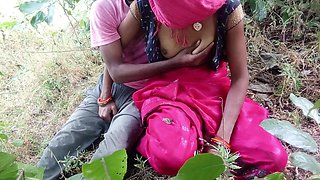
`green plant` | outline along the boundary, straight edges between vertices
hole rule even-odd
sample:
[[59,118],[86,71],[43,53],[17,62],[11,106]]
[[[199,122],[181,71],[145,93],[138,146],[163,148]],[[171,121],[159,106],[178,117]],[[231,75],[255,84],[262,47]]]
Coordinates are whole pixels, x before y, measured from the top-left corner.
[[304,116],[308,117],[314,120],[318,124],[320,124],[320,116],[318,112],[318,111],[320,107],[320,100],[317,100],[314,104],[307,99],[303,97],[298,97],[291,93],[289,97],[293,104],[302,110]]
[[230,149],[225,148],[224,146],[218,145],[219,146],[214,146],[214,147],[219,155],[221,156],[224,162],[226,169],[224,173],[218,178],[218,180],[222,180],[230,178],[235,176],[230,172],[232,171],[240,169],[241,167],[238,166],[236,162],[236,161],[240,156],[240,155],[236,153],[232,153],[230,150]]
[[302,84],[300,77],[300,74],[294,66],[290,64],[285,64],[283,68],[282,69],[280,76],[282,76],[285,78],[282,85],[281,96],[287,91],[292,89],[290,88],[293,87],[293,89],[295,92],[297,91],[301,88]]
[[225,172],[226,168],[223,160],[220,156],[209,153],[205,153],[203,154],[199,154],[191,158],[185,162],[185,163],[180,169],[177,175],[178,176],[173,177],[173,180],[192,180],[197,179],[206,180],[210,180],[218,178],[221,174]]
[[63,161],[60,162],[63,163],[64,167],[63,169],[63,173],[66,175],[75,174],[81,173],[81,169],[82,165],[83,165],[87,162],[86,155],[87,157],[87,153],[83,152],[80,152],[76,155],[78,156],[66,156]]
[[[270,133],[274,135],[278,138],[295,147],[301,148],[303,150],[314,153],[318,151],[318,146],[316,142],[311,135],[293,126],[290,122],[286,121],[282,121],[275,119],[269,119],[264,121],[259,125]],[[311,172],[315,175],[320,173],[320,164],[313,156],[303,152],[295,152],[290,155],[289,159],[294,166],[295,166]],[[303,110],[304,115],[308,115],[310,112],[317,112],[317,108],[319,108],[319,101],[316,101],[315,106],[309,101],[305,98],[297,97],[291,93],[290,98],[294,104]],[[312,118],[317,118],[320,116],[316,113],[316,117]]]
[[100,179],[109,180],[122,180],[126,172],[127,168],[127,156],[126,151],[127,150],[124,149],[117,151],[110,155],[99,159],[97,159],[89,163],[85,163],[82,167],[82,171],[83,175],[85,178],[89,178],[93,180],[102,180]]
[[42,168],[38,168],[30,165],[17,162],[16,161],[16,156],[4,152],[0,152],[0,178],[1,180],[18,179],[29,179],[42,180],[43,178],[44,169]]

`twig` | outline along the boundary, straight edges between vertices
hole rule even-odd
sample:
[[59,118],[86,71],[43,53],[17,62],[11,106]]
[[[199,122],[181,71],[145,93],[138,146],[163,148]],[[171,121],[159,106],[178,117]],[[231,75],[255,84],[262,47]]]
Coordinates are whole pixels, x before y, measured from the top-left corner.
[[72,52],[85,51],[89,51],[92,49],[90,48],[86,48],[82,49],[78,49],[64,50],[60,50],[44,51],[27,51],[21,53],[63,53]]
[[[68,14],[64,5],[64,4],[61,3],[60,0],[58,0],[59,5],[63,8],[64,13],[66,16],[73,30],[78,41],[79,42],[81,42],[79,37],[78,36],[78,35],[74,26]],[[85,56],[85,55],[83,52],[84,56]]]

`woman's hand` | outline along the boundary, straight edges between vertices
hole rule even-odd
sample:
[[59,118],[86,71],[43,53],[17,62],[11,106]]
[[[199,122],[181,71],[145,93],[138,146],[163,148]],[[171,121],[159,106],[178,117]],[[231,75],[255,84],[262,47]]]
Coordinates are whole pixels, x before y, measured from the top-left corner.
[[117,114],[117,108],[115,103],[113,102],[115,101],[112,101],[107,104],[107,105],[103,107],[99,107],[99,115],[104,121],[109,122],[111,121],[113,116]]

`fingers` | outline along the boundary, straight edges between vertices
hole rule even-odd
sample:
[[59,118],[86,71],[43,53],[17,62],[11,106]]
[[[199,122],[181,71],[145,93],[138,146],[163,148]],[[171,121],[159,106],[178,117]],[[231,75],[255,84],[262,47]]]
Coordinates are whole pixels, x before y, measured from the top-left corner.
[[194,55],[200,55],[198,56],[205,55],[206,55],[211,51],[214,44],[214,42],[211,42],[208,46],[203,49],[203,50],[196,54]]
[[111,110],[109,108],[103,107],[99,107],[99,116],[105,121],[110,122],[111,120],[111,115],[110,117]]
[[201,41],[202,40],[199,40],[197,41],[192,45],[189,47],[185,48],[187,54],[192,54],[193,51],[200,45]]
[[105,121],[110,122],[112,120],[113,116],[117,114],[117,108],[115,104],[116,103],[111,103],[106,106],[104,107],[99,107],[99,116]]
[[193,55],[195,57],[193,58],[198,60],[200,64],[205,61],[207,60],[208,54],[210,54],[212,50],[213,44],[214,43],[210,43],[207,47],[198,53]]
[[113,116],[117,114],[117,108],[115,104],[112,106],[111,107],[112,114]]

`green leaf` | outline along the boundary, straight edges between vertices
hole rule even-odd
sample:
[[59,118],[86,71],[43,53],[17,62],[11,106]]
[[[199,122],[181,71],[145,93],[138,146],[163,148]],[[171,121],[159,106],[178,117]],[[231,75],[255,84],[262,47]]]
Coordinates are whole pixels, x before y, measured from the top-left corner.
[[17,166],[14,162],[16,158],[15,156],[4,152],[0,152],[0,180],[4,180],[15,179],[17,175],[18,170]]
[[320,174],[315,174],[317,175],[313,175],[307,180],[320,180]]
[[310,171],[314,174],[319,174],[320,172],[320,163],[316,161],[316,159],[312,156],[302,152],[294,152],[296,153],[292,153],[289,158],[290,160],[293,164],[294,165],[305,170]]
[[6,134],[0,133],[0,139],[7,141],[8,140],[8,136]]
[[82,167],[83,176],[86,178],[90,178],[93,180],[103,180],[101,179],[108,180],[122,180],[126,172],[127,168],[127,156],[126,152],[124,149],[117,151],[110,155],[100,159],[98,159],[90,163],[85,163]]
[[193,157],[188,160],[180,169],[177,175],[172,179],[177,180],[192,180],[196,179],[207,180],[211,180],[216,178],[220,176],[225,170],[225,166],[222,158],[219,156],[208,153],[203,153],[205,154],[200,154]]
[[[0,24],[0,29],[10,29],[14,27],[17,23],[16,21],[5,21]],[[0,72],[0,76],[3,76],[3,74],[4,73]]]
[[307,99],[302,97],[298,97],[291,93],[289,98],[295,105],[301,109],[302,109],[304,115],[309,117],[313,119],[319,124],[320,124],[320,117],[317,110],[315,110],[317,109],[311,110],[314,106],[312,102],[311,102]]
[[48,13],[46,17],[45,16],[45,21],[47,24],[51,24],[51,23],[53,19],[55,7],[55,4],[51,4],[48,8]]
[[266,3],[262,0],[257,0],[256,3],[255,13],[257,17],[255,18],[259,21],[263,21],[267,16],[267,12]]
[[19,9],[22,13],[29,14],[33,13],[40,10],[47,2],[45,1],[28,1],[30,2],[25,2],[19,5]]
[[273,135],[282,140],[288,143],[293,146],[312,152],[317,152],[318,147],[316,141],[313,139],[311,135],[295,127],[290,122],[286,121],[282,121],[275,119],[265,119],[260,125],[260,126]]
[[0,152],[0,172],[4,170],[6,167],[7,166],[8,166],[14,162],[16,158],[16,156],[3,152]]
[[31,22],[30,22],[33,27],[36,28],[38,27],[38,24],[44,21],[45,21],[45,17],[46,17],[44,13],[41,11],[39,11],[36,15],[32,17]]
[[37,167],[27,164],[21,163],[17,163],[19,169],[24,171],[24,174],[25,178],[29,179],[33,178],[38,179],[43,179],[44,172],[44,168],[41,168]]
[[308,115],[309,117],[310,112],[315,109],[320,109],[320,99],[318,99],[315,103],[313,107],[309,110]]
[[24,143],[24,141],[20,139],[17,139],[13,141],[12,144],[16,147],[21,147]]
[[18,174],[18,169],[17,164],[13,163],[7,166],[6,167],[4,171],[0,171],[0,180],[15,180]]
[[285,178],[284,174],[279,172],[275,172],[275,173],[269,175],[265,177],[264,176],[264,180],[285,180]]

